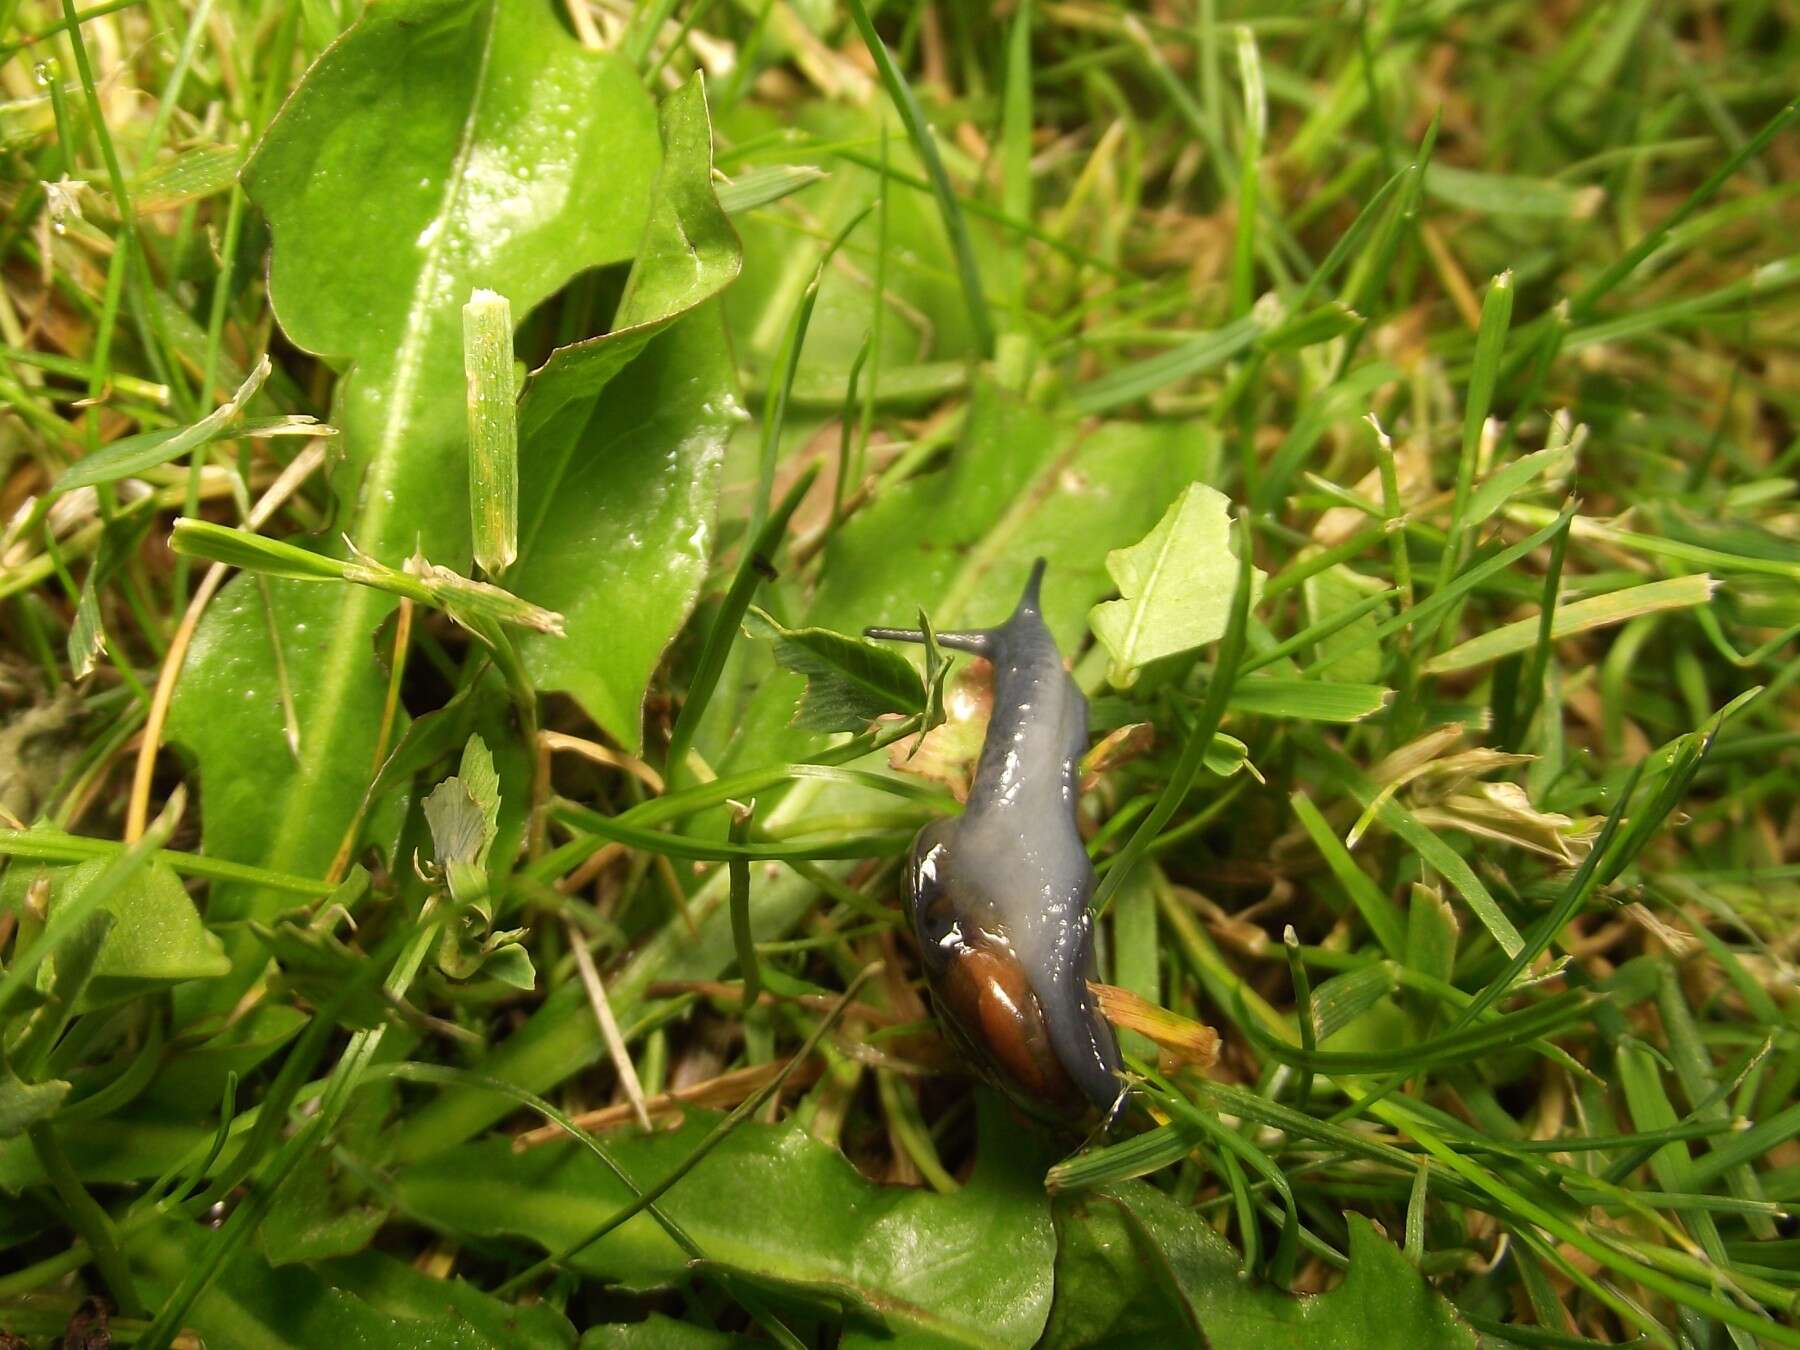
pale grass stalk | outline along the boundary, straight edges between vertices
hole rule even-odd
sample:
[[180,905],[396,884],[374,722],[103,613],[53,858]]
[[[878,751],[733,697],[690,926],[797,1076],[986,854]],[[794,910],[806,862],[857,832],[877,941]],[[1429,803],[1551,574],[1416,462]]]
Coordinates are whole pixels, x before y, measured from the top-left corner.
[[548,751],[564,751],[577,754],[593,762],[627,772],[638,778],[652,792],[659,795],[665,791],[663,778],[654,768],[638,758],[586,739],[554,731],[544,731],[539,736],[540,745]]
[[611,1059],[618,1073],[621,1086],[642,1129],[648,1132],[652,1127],[641,1084],[606,995],[598,969],[586,944],[586,938],[572,921],[565,918],[565,924],[582,982]]

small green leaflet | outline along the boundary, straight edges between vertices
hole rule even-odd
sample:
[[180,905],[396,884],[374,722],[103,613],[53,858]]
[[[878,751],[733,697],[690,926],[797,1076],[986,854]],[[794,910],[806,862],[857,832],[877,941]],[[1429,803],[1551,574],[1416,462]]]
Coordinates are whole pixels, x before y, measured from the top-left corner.
[[802,729],[824,732],[861,732],[880,716],[893,713],[915,715],[927,711],[927,690],[917,670],[900,653],[865,640],[817,627],[789,629],[754,605],[749,611],[744,626],[748,635],[772,642],[776,661],[782,668],[807,677],[807,683],[792,724]]
[[467,741],[457,775],[442,781],[424,801],[424,811],[432,836],[437,862],[444,869],[454,898],[461,904],[473,903],[484,894],[487,857],[498,831],[499,781],[491,754],[478,734]]
[[[1201,483],[1192,483],[1183,491],[1148,535],[1131,547],[1110,552],[1105,563],[1123,598],[1096,605],[1089,613],[1089,623],[1112,657],[1109,678],[1116,687],[1130,687],[1144,666],[1216,640],[1223,634],[1230,610],[1237,568],[1230,544],[1229,501],[1223,494]],[[1255,572],[1253,585],[1260,586],[1261,572]]]
[[432,835],[434,852],[457,910],[445,924],[436,953],[437,968],[452,979],[467,980],[480,974],[518,988],[531,989],[535,983],[535,968],[521,943],[529,929],[493,930],[488,871],[489,854],[499,833],[500,781],[492,755],[480,735],[472,735],[466,744],[457,774],[441,782],[424,801],[424,812]]
[[[1376,635],[1381,623],[1391,617],[1391,605],[1381,604],[1311,645],[1319,661],[1329,658],[1331,663],[1322,673],[1324,680],[1352,683],[1372,682],[1378,679],[1384,667],[1384,655]],[[1379,582],[1340,565],[1306,579],[1301,585],[1310,623],[1317,624],[1347,613],[1383,589]]]

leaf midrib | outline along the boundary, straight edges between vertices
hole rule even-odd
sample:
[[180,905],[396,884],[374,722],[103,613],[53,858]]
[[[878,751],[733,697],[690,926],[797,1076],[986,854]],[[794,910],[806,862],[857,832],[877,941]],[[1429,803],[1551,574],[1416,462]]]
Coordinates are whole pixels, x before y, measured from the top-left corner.
[[1131,604],[1129,621],[1122,648],[1125,664],[1134,665],[1142,664],[1136,658],[1152,596],[1158,585],[1170,555],[1174,550],[1183,518],[1187,512],[1191,494],[1184,492],[1176,509],[1175,517],[1155,554],[1154,565],[1134,596],[1127,598]]
[[[393,367],[393,397],[385,402],[386,418],[364,481],[352,489],[359,514],[356,531],[368,551],[380,559],[385,552],[388,512],[397,497],[387,489],[398,466],[398,453],[411,419],[410,410],[423,362],[423,351],[432,326],[430,305],[448,232],[447,223],[461,195],[473,149],[497,27],[498,1],[488,0],[486,22],[468,113],[439,208],[427,229],[430,240],[415,286]],[[360,668],[355,651],[374,626],[374,613],[391,602],[384,594],[353,586],[333,625],[318,701],[303,736],[295,788],[298,796],[320,777],[319,755],[330,752],[352,677]],[[299,838],[312,830],[311,812],[289,810],[284,815],[266,860],[285,866],[295,853]],[[346,383],[369,374],[361,360],[344,378]]]

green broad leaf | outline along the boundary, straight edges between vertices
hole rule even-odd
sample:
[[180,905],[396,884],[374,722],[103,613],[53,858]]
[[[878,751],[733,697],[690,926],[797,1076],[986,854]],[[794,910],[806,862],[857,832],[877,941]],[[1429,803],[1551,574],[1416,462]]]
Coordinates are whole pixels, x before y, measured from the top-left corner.
[[1339,1287],[1325,1294],[1294,1296],[1245,1278],[1238,1252],[1196,1214],[1145,1183],[1123,1182],[1092,1192],[1061,1197],[1056,1204],[1058,1239],[1055,1305],[1041,1345],[1048,1350],[1166,1344],[1201,1344],[1213,1350],[1261,1350],[1276,1345],[1302,1350],[1325,1350],[1382,1345],[1475,1350],[1476,1334],[1391,1243],[1382,1238],[1362,1215],[1350,1214],[1349,1270]]
[[327,1151],[317,1151],[301,1161],[283,1184],[267,1216],[256,1230],[256,1245],[270,1265],[277,1267],[354,1254],[366,1248],[388,1216],[384,1209],[356,1202],[353,1186],[337,1172]]
[[115,481],[176,459],[224,435],[265,382],[271,371],[270,360],[264,356],[227,402],[199,421],[186,427],[147,432],[114,441],[77,461],[57,479],[50,492],[59,495],[79,488]]
[[[1046,623],[1065,654],[1074,651],[1083,637],[1085,612],[1113,587],[1106,571],[1107,551],[1124,546],[1155,524],[1171,477],[1197,478],[1211,468],[1217,443],[1203,426],[1185,424],[1087,423],[1052,416],[988,382],[976,386],[963,436],[947,469],[890,486],[849,520],[831,540],[816,597],[804,617],[808,625],[850,633],[871,625],[906,626],[923,607],[940,631],[998,624],[1011,613],[1035,557],[1049,558],[1042,596]],[[816,747],[816,738],[780,734],[791,714],[799,686],[796,677],[780,675],[760,685],[730,760],[736,767],[798,757]]]
[[218,1103],[228,1075],[235,1073],[241,1081],[286,1046],[311,1019],[309,1013],[294,1005],[264,1000],[216,1034],[179,1054],[164,1059],[143,1098],[147,1103],[187,1115],[195,1111],[197,1103]]
[[[376,592],[297,581],[268,580],[266,610],[256,578],[240,577],[220,590],[198,627],[170,710],[170,739],[194,752],[203,782],[201,812],[206,853],[232,861],[319,877],[325,873],[370,781],[386,686],[370,631],[338,630],[342,615]],[[208,913],[217,922],[269,919],[294,903],[293,896],[247,883],[214,881],[208,893]],[[217,991],[217,1004],[231,1005],[263,953],[248,930],[227,933],[226,946],[237,973]],[[283,702],[290,695],[299,735],[298,755],[287,739]],[[336,640],[344,644],[342,659],[332,666],[314,644]],[[201,1004],[184,999],[178,1007],[199,1013]]]
[[[335,925],[316,923],[310,912],[301,910],[268,923],[252,919],[247,926],[266,953],[280,968],[270,981],[277,989],[292,993],[316,1005],[328,1004],[348,985],[357,981],[370,957],[348,945],[331,930]],[[345,1025],[362,1029],[385,1024],[394,1006],[374,987],[374,981],[365,980],[363,988],[340,1007],[338,1017]]]
[[1131,547],[1109,552],[1105,564],[1123,598],[1094,606],[1089,615],[1089,623],[1112,657],[1108,676],[1117,687],[1130,687],[1144,666],[1215,641],[1225,631],[1238,569],[1230,542],[1231,524],[1229,498],[1198,481],[1186,487],[1150,533]]
[[0,1067],[0,1140],[14,1139],[35,1123],[52,1117],[72,1088],[69,1082],[53,1079],[32,1083],[23,1083],[7,1069]]
[[1238,738],[1222,732],[1215,735],[1203,754],[1203,763],[1209,773],[1222,778],[1234,776],[1248,764],[1248,745]]
[[730,430],[741,419],[733,391],[735,376],[716,309],[710,304],[655,339],[633,365],[630,379],[613,382],[596,402],[572,405],[577,427],[567,461],[555,467],[536,454],[545,441],[527,445],[522,466],[521,556],[506,578],[520,595],[561,613],[566,636],[557,639],[528,636],[520,643],[521,657],[539,689],[567,691],[617,742],[634,751],[642,745],[642,704],[648,681],[700,592],[710,555],[718,479]]
[[[502,777],[481,735],[475,734],[466,743],[457,774],[442,781],[423,802],[423,811],[433,842],[434,854],[456,909],[442,929],[437,950],[437,967],[453,979],[466,980],[480,972],[519,988],[531,989],[535,982],[535,970],[527,953],[518,944],[529,930],[491,931],[493,907],[490,903],[490,867],[504,873],[511,855],[504,853],[490,865],[490,855],[502,831]],[[510,841],[516,848],[518,832],[509,830]],[[502,740],[503,754],[511,747]]]
[[[520,411],[521,463],[520,558],[506,579],[519,594],[565,616],[564,639],[523,641],[520,654],[540,687],[568,691],[617,741],[634,750],[641,744],[642,703],[650,676],[699,595],[710,557],[718,478],[727,434],[741,416],[714,298],[738,276],[743,254],[735,231],[713,195],[711,132],[702,83],[697,75],[666,98],[659,117],[664,157],[649,219],[611,333],[557,350],[530,379]],[[609,389],[618,372],[637,361],[631,381]]]
[[[142,993],[147,986],[217,978],[231,968],[220,939],[202,924],[199,914],[176,873],[166,863],[152,860],[100,906],[116,920],[99,949],[88,985],[75,1004],[77,1011],[102,1006]],[[84,893],[112,866],[109,860],[97,859],[62,872],[52,883],[49,913],[53,917],[61,907],[78,905]],[[61,954],[46,961],[40,971],[40,982],[54,978]]]
[[[969,365],[960,361],[885,364],[880,372],[878,391],[880,405],[889,408],[925,408],[968,389]],[[789,395],[789,409],[840,412],[849,393],[848,371],[831,367],[826,356],[815,366],[813,352],[822,342],[809,325],[805,363],[797,370]],[[774,372],[754,371],[750,388],[765,393]]]
[[479,975],[513,987],[528,990],[535,988],[535,966],[521,941],[530,931],[524,928],[493,932],[486,917],[485,906],[474,905],[447,923],[438,943],[436,960],[439,969],[451,979],[468,980]]
[[[840,1153],[791,1124],[742,1123],[657,1204],[699,1244],[710,1268],[753,1281],[759,1289],[813,1308],[823,1299],[846,1309],[845,1346],[902,1344],[1024,1347],[1036,1342],[1049,1307],[1054,1243],[1041,1179],[1050,1156],[1011,1127],[991,1101],[984,1115],[979,1164],[969,1183],[952,1195],[879,1185],[862,1178]],[[466,1146],[397,1173],[397,1198],[414,1218],[448,1234],[513,1239],[548,1252],[577,1244],[633,1197],[593,1155],[571,1142],[516,1152],[504,1138]],[[631,1291],[669,1287],[690,1278],[688,1257],[650,1216],[640,1213],[569,1260],[575,1270]],[[610,1139],[609,1152],[642,1186],[680,1164],[721,1118],[718,1113],[694,1110],[677,1131]]]
[[522,435],[537,434],[573,401],[593,398],[669,324],[716,296],[735,280],[742,266],[742,249],[735,230],[716,197],[712,175],[712,134],[702,78],[697,73],[665,99],[658,116],[663,161],[654,186],[649,217],[610,333],[558,348],[530,378],[522,403]]
[[[1391,606],[1383,604],[1316,642],[1313,649],[1319,660],[1331,659],[1322,678],[1350,683],[1373,683],[1380,678],[1385,662],[1378,636],[1379,625],[1391,615]],[[1316,624],[1348,610],[1384,589],[1379,582],[1339,565],[1308,578],[1301,586],[1309,623]]]
[[[1551,623],[1551,640],[1558,640],[1596,628],[1620,624],[1639,616],[1707,604],[1718,585],[1706,574],[1690,574],[1629,587],[1558,606]],[[1490,631],[1444,652],[1425,663],[1423,669],[1432,675],[1466,669],[1532,648],[1537,643],[1541,620],[1535,616]]]
[[506,1302],[459,1278],[437,1278],[408,1263],[377,1252],[365,1252],[353,1257],[322,1262],[315,1268],[337,1294],[354,1296],[379,1312],[393,1318],[421,1321],[452,1313],[464,1323],[499,1344],[519,1350],[567,1350],[576,1336],[566,1319],[545,1301],[517,1304]]
[[[819,143],[844,147],[832,160],[829,177],[809,187],[800,202],[821,241],[836,236],[881,195],[882,207],[853,228],[844,246],[856,267],[831,266],[821,277],[802,362],[790,400],[790,411],[812,406],[835,415],[843,409],[849,370],[866,336],[873,341],[867,365],[881,404],[929,402],[968,386],[970,363],[979,347],[956,275],[942,263],[952,255],[939,212],[910,139],[900,134],[879,95],[859,108],[846,100],[809,100],[795,109],[798,122]],[[775,361],[796,303],[809,285],[819,246],[796,248],[792,216],[779,210],[735,214],[736,183],[720,188],[720,199],[733,211],[746,248],[743,275],[725,296],[734,347],[754,380],[779,380]],[[721,131],[737,143],[767,132],[766,114],[741,103],[721,115]],[[986,268],[1013,254],[993,236],[978,228],[970,238]],[[888,258],[879,304],[869,267],[885,248]],[[746,169],[737,182],[749,182],[762,170]]]
[[578,1350],[733,1350],[737,1347],[751,1347],[760,1343],[748,1338],[673,1319],[661,1314],[654,1313],[641,1322],[610,1324],[590,1327],[582,1335]]
[[1232,692],[1228,706],[1233,710],[1283,718],[1339,723],[1355,722],[1379,712],[1393,696],[1392,689],[1372,684],[1335,683],[1319,680],[1250,677],[1239,681]]
[[534,964],[527,949],[516,939],[493,948],[485,956],[478,970],[481,975],[512,987],[528,991],[534,989],[536,984],[536,973]]
[[753,605],[744,624],[745,633],[772,643],[776,662],[783,669],[806,677],[807,684],[796,709],[793,726],[819,732],[862,732],[872,722],[885,714],[917,714],[926,711],[927,691],[917,670],[894,648],[821,628],[789,629]]
[[[173,1119],[162,1113],[130,1111],[104,1119],[58,1123],[57,1136],[80,1179],[89,1184],[119,1184],[155,1179],[190,1158],[196,1148],[203,1149],[216,1132],[216,1121]],[[12,1195],[24,1188],[45,1185],[49,1181],[28,1139],[19,1138],[0,1142],[0,1190]]]
[[[503,1302],[459,1280],[436,1280],[375,1254],[324,1262],[316,1269],[303,1265],[271,1266],[246,1245],[227,1262],[217,1278],[184,1315],[183,1323],[208,1345],[275,1350],[309,1350],[321,1346],[379,1346],[387,1350],[567,1350],[575,1344],[575,1332],[565,1318],[545,1305],[520,1306]],[[128,1247],[135,1268],[143,1272],[145,1291],[161,1297],[173,1290],[214,1233],[202,1225],[167,1223],[147,1228]]]
[[484,0],[403,0],[373,8],[314,64],[246,164],[242,181],[269,219],[274,238],[269,283],[275,312],[291,341],[351,370],[337,393],[344,441],[333,479],[357,544],[378,557],[407,552],[418,534],[423,552],[458,567],[469,548],[460,306],[478,286],[506,294],[521,316],[579,270],[630,258],[641,238],[659,157],[652,108],[627,64],[610,54],[587,51],[569,37],[549,7]]
[[[244,184],[274,231],[269,286],[276,315],[290,340],[340,369],[332,416],[340,457],[332,478],[342,529],[365,554],[391,563],[419,553],[456,572],[471,560],[460,306],[477,286],[506,294],[521,317],[580,271],[629,259],[642,240],[660,155],[653,106],[633,68],[614,54],[583,50],[549,5],[479,0],[398,0],[371,7],[310,69],[245,165]],[[204,845],[211,856],[307,875],[324,874],[371,779],[386,677],[373,640],[396,600],[383,592],[239,577],[216,598],[195,635],[170,716],[170,736],[194,753],[204,787]],[[208,903],[215,920],[269,918],[284,902],[253,885],[215,885]],[[240,965],[216,996],[228,1006],[247,984],[258,949],[246,933],[230,945]],[[299,730],[297,749],[286,738],[284,704],[290,698]],[[594,502],[569,500],[570,511],[589,511]]]

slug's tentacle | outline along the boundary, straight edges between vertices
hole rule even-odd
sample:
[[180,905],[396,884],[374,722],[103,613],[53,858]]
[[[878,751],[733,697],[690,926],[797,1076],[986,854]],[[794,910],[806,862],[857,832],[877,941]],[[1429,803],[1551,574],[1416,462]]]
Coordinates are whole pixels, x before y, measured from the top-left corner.
[[[1004,633],[1024,616],[1038,619],[1041,615],[1041,586],[1047,560],[1040,558],[1035,561],[1018,604],[1005,628],[941,632],[933,635],[938,645],[944,648],[992,659]],[[864,629],[864,636],[869,639],[921,643],[927,641],[923,630],[882,627],[870,627]]]
[[[1090,1105],[1110,1120],[1123,1101],[1119,1053],[1111,1026],[1099,1015],[1086,984],[1094,967],[1088,905],[1095,877],[1077,830],[1078,764],[1087,742],[1087,707],[1040,615],[1040,590],[1045,563],[1037,561],[1013,615],[999,628],[939,635],[940,645],[984,656],[995,665],[994,710],[963,816],[928,826],[917,839],[908,870],[908,905],[931,991],[950,1032],[1017,1099],[1067,1115]],[[919,642],[924,635],[913,630],[869,629],[869,636]]]
[[[944,648],[984,657],[989,657],[993,649],[992,634],[986,631],[938,633],[934,635],[938,645]],[[927,637],[921,630],[872,627],[864,629],[864,637],[871,639],[923,643]]]

